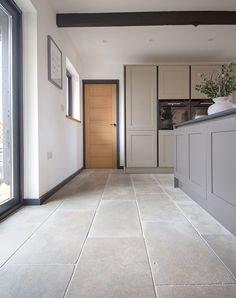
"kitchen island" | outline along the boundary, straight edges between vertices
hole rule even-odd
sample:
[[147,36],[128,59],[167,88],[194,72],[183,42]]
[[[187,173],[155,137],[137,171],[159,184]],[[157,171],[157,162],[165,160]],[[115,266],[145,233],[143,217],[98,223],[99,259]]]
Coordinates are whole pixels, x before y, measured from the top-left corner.
[[207,211],[211,214],[224,226],[236,236],[236,108],[230,110],[203,117],[176,125],[174,130],[175,142],[175,186],[180,188]]

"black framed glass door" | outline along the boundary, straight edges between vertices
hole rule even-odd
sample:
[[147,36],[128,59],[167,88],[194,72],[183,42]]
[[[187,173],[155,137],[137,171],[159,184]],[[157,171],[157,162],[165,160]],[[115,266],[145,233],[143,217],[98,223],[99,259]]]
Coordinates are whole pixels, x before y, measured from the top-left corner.
[[15,5],[13,1],[0,0],[0,216],[8,210],[20,203],[21,198],[20,193],[20,135],[21,131],[20,127],[21,111],[21,55],[21,14],[19,10]]

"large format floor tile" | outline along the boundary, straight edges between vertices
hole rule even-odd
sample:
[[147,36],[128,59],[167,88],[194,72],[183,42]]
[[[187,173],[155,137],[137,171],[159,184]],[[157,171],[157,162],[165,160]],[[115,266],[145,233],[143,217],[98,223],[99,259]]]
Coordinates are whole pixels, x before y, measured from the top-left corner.
[[132,174],[131,177],[132,180],[135,184],[140,183],[152,183],[154,184],[158,182],[151,176],[153,175],[147,174]]
[[8,265],[1,269],[0,270],[0,297],[5,298],[53,298],[59,298],[63,297],[65,291],[73,270],[73,266],[69,265],[38,265],[34,266],[24,265]]
[[0,223],[0,266],[6,262],[17,250],[34,232],[37,229],[42,225],[52,212],[51,208],[47,209],[38,207],[26,207],[28,208],[23,208],[16,213]]
[[81,250],[92,221],[94,214],[94,212],[58,211],[17,251],[17,252],[9,261],[10,264],[74,264],[79,256]]
[[101,195],[96,195],[98,196],[84,197],[86,198],[78,196],[75,197],[66,199],[59,208],[59,210],[72,211],[96,211],[96,209],[98,206],[101,200]]
[[131,185],[127,185],[121,186],[115,185],[117,186],[107,186],[104,191],[102,198],[104,200],[134,200],[136,199],[134,191],[132,186]]
[[163,189],[161,188],[159,184],[155,183],[149,183],[151,182],[144,183],[138,182],[134,182],[133,184],[135,193],[140,194],[158,194],[163,193]]
[[235,298],[236,296],[236,286],[234,285],[213,285],[209,286],[165,286],[157,287],[157,290],[158,298],[191,298],[189,297],[196,298]]
[[55,194],[43,206],[25,207],[0,223],[0,298],[62,297],[113,298],[147,298],[156,297],[155,290],[159,298],[209,298],[236,298],[235,288],[236,284],[236,239],[213,218],[179,189],[173,188],[174,180],[172,174],[139,174],[127,175],[121,170],[86,170],[76,177]]
[[204,237],[208,243],[213,249],[230,270],[235,277],[236,277],[236,239],[234,236],[230,235],[204,235]]
[[152,223],[148,222],[143,224],[145,237],[149,253],[154,277],[156,285],[174,285],[209,284],[234,283],[235,281],[229,272],[203,240],[196,232],[189,223],[158,222]]
[[194,202],[193,203],[185,202],[177,202],[178,205],[185,215],[201,234],[229,234],[229,232],[217,221],[208,213],[202,208]]
[[89,236],[92,237],[142,237],[141,227],[139,219],[137,206],[135,201],[116,201],[108,200],[106,201],[102,201],[99,207],[91,229]]
[[177,208],[172,201],[167,198],[166,199],[158,200],[148,199],[138,200],[138,204],[141,216],[141,220],[146,221],[156,221],[160,220],[169,221],[184,221],[186,220],[182,213]]
[[99,238],[88,239],[78,266],[74,275],[67,294],[66,297],[91,297],[102,298],[106,297],[123,298],[141,298],[145,297],[150,298],[155,297],[151,274],[143,239],[114,238],[112,239]]
[[130,176],[127,174],[111,174],[108,179],[107,182],[107,186],[132,186],[132,182]]

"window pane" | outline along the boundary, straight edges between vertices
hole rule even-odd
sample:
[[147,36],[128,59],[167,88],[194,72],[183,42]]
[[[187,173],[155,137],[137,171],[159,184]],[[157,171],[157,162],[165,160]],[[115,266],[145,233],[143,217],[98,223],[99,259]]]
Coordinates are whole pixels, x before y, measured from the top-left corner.
[[12,59],[12,41],[11,43],[12,35],[11,33],[12,29],[12,19],[4,8],[0,6],[0,204],[10,199],[14,195],[12,189],[13,182],[12,159],[12,91],[12,81],[11,77]]

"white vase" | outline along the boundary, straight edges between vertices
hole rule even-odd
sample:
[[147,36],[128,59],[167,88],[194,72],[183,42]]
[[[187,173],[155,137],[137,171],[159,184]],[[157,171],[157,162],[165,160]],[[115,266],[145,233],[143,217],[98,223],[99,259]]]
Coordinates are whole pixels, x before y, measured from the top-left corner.
[[218,97],[214,99],[213,98],[214,104],[209,107],[208,110],[208,115],[209,115],[220,112],[230,109],[235,108],[236,106],[236,105],[231,102],[230,101],[231,98],[229,97]]

